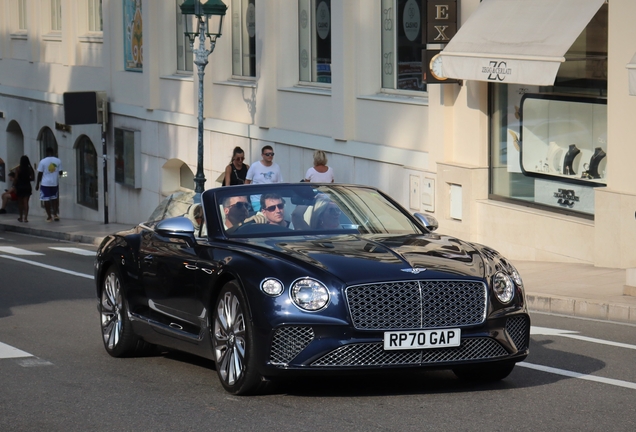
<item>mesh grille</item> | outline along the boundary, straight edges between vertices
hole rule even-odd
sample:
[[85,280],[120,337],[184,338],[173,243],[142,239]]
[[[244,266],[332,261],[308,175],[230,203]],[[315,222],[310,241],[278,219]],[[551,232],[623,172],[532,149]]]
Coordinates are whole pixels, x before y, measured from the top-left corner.
[[508,352],[495,340],[490,338],[463,338],[460,347],[421,350],[385,351],[382,343],[352,344],[340,347],[312,363],[312,366],[341,367],[352,367],[402,365],[437,364],[448,362],[497,358],[507,356]]
[[518,316],[507,319],[505,329],[517,348],[517,350],[522,351],[528,348],[529,342],[529,333],[528,335],[529,323],[527,317],[523,316]]
[[353,286],[347,288],[346,295],[354,327],[365,330],[382,330],[457,327],[481,324],[485,319],[486,287],[482,282],[466,281],[406,281]]
[[302,351],[314,339],[314,333],[312,327],[281,327],[276,330],[273,339],[270,354],[270,363],[277,365],[286,365]]

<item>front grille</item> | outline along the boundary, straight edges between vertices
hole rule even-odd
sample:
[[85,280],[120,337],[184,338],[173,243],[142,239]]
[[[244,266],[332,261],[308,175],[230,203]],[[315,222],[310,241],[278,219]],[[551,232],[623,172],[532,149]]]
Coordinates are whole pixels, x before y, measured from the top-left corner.
[[353,286],[346,288],[346,296],[354,327],[363,330],[389,330],[431,328],[458,327],[481,324],[485,320],[486,302],[486,285],[480,282],[470,281],[423,280],[419,281],[392,282]]
[[529,319],[525,316],[517,316],[510,318],[506,321],[506,325],[505,327],[506,331],[516,346],[518,351],[522,351],[528,348],[529,344]]
[[270,363],[276,365],[286,365],[302,351],[314,339],[314,333],[312,327],[293,327],[290,326],[278,328],[275,332],[272,342],[270,354]]
[[437,364],[449,362],[472,360],[493,359],[507,356],[508,352],[496,340],[489,338],[467,338],[461,340],[461,346],[457,347],[420,350],[384,351],[382,342],[376,343],[369,343],[353,344],[342,346],[314,361],[310,366],[335,367],[351,367]]

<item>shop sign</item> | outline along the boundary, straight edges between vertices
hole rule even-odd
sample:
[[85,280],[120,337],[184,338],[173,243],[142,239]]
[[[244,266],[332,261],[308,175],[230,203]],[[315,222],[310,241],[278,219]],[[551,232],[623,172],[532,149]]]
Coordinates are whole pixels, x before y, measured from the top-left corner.
[[537,179],[535,181],[535,202],[552,206],[564,209],[568,209],[590,214],[594,214],[594,188],[592,187],[559,182]]
[[492,81],[499,82],[503,82],[508,76],[512,75],[513,71],[506,61],[493,60],[489,60],[487,66],[483,66],[481,72],[483,75],[487,75],[487,80]]
[[447,44],[457,31],[457,0],[427,0],[427,38],[426,43],[431,44]]

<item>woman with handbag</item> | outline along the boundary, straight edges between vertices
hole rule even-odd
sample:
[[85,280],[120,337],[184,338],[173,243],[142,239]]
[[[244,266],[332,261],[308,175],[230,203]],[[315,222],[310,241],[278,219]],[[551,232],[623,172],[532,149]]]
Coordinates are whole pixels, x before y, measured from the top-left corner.
[[250,166],[242,162],[245,160],[243,148],[236,146],[233,151],[233,155],[230,163],[225,170],[225,176],[222,183],[222,186],[233,185],[241,185],[245,183],[246,175]]
[[35,180],[35,174],[28,157],[29,156],[23,155],[20,160],[20,165],[15,169],[16,174],[15,187],[18,200],[19,215],[18,222],[28,222],[29,202],[30,197],[32,194],[32,189],[31,182]]

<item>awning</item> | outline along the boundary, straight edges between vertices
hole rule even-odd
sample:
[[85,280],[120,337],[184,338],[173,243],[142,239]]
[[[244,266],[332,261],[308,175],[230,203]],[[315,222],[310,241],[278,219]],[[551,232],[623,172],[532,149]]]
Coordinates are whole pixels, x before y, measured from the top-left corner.
[[631,95],[635,95],[636,97],[636,55],[635,53],[629,64],[627,64],[629,83],[629,94]]
[[443,76],[456,79],[536,85],[553,85],[560,64],[565,61],[564,55],[601,7],[606,0],[483,0],[441,53]]

